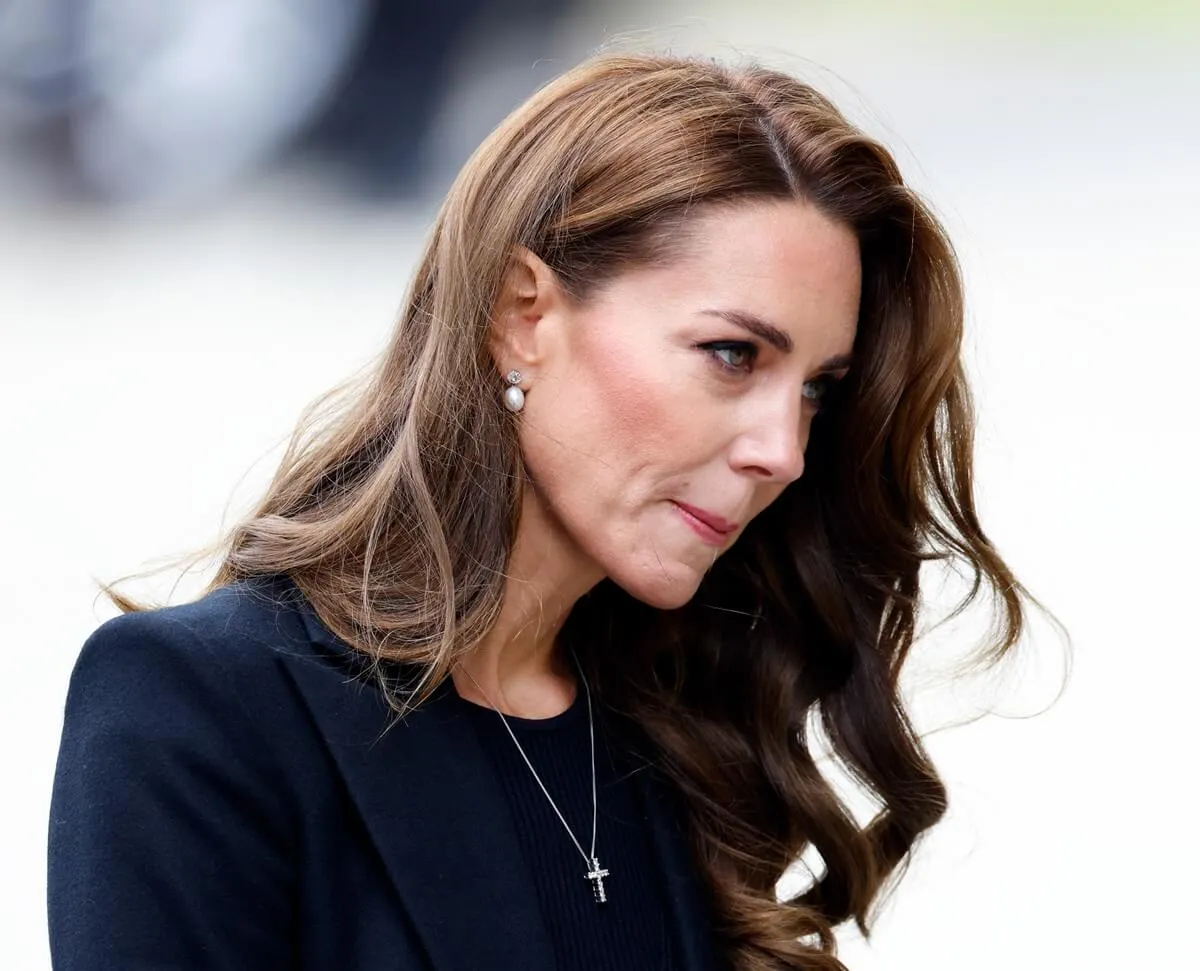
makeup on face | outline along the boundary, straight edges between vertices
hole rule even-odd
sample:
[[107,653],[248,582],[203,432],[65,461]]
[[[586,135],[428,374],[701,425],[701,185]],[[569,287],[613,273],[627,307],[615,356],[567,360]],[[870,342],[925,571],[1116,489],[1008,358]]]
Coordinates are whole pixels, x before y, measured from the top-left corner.
[[705,542],[713,546],[724,546],[737,529],[739,524],[731,522],[716,514],[685,503],[672,500],[673,504],[680,513],[685,523]]
[[548,324],[537,382],[528,394],[522,425],[525,462],[553,514],[545,519],[560,535],[544,537],[580,559],[580,569],[597,570],[637,598],[664,608],[687,602],[714,561],[736,542],[749,522],[801,475],[809,424],[818,412],[827,382],[848,367],[857,324],[860,272],[857,241],[851,229],[832,222],[809,205],[789,201],[753,204],[696,218],[694,246],[673,263],[630,268],[582,304],[562,304]]

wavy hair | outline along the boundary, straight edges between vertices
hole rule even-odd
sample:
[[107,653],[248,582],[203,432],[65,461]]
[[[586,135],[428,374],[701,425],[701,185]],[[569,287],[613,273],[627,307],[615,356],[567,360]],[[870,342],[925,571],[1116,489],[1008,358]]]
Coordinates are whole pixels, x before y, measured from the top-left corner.
[[[904,182],[893,158],[809,85],[773,70],[667,56],[594,57],[542,89],[504,121],[479,148],[448,191],[389,344],[368,371],[318,401],[305,413],[262,500],[212,548],[221,558],[209,590],[255,575],[289,573],[330,630],[375,661],[373,669],[398,714],[422,703],[485,634],[499,614],[526,476],[518,440],[519,419],[502,407],[503,382],[487,349],[492,310],[516,246],[535,252],[579,301],[631,265],[669,261],[698,209],[761,199],[803,199],[854,231],[860,243],[863,283],[854,368],[812,425],[803,477],[789,486],[712,567],[691,602],[676,610],[654,610],[605,579],[577,603],[561,634],[589,669],[596,697],[635,726],[680,796],[695,861],[710,891],[718,937],[737,971],[840,970],[832,927],[851,918],[866,932],[872,903],[903,868],[916,841],[946,810],[946,792],[901,702],[899,675],[914,640],[922,563],[933,560],[964,566],[974,581],[964,604],[989,593],[997,622],[982,659],[997,661],[1021,638],[1029,596],[979,526],[972,487],[973,413],[961,358],[964,295],[954,250],[935,216]],[[821,770],[816,734],[880,811],[863,825]],[[793,899],[777,900],[776,885],[787,868],[810,849],[823,859],[825,874]],[[122,610],[144,609],[109,586],[105,590]]]

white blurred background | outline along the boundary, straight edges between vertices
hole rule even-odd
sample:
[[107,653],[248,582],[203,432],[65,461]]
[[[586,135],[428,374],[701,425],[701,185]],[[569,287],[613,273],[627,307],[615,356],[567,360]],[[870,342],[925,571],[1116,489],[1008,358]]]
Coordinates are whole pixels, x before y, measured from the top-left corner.
[[[951,814],[922,846],[869,943],[847,931],[842,956],[852,970],[1200,969],[1196,749],[1200,639],[1195,624],[1197,366],[1200,362],[1196,284],[1200,247],[1200,5],[1151,0],[1112,2],[894,2],[455,0],[423,11],[359,0],[199,0],[158,5],[106,0],[11,0],[0,7],[0,415],[5,549],[0,575],[7,631],[0,691],[0,763],[8,780],[0,818],[0,967],[48,970],[44,896],[47,812],[67,679],[82,641],[113,610],[94,600],[93,576],[109,580],[202,545],[264,485],[301,407],[370,357],[385,341],[439,193],[485,131],[539,84],[602,45],[757,58],[810,79],[895,151],[909,180],[932,201],[958,245],[969,285],[969,350],[980,412],[978,474],[983,525],[1018,574],[1064,622],[1074,641],[1075,669],[1062,700],[1037,718],[988,718],[929,739],[951,791]],[[1057,659],[1062,643],[1044,627],[1025,651]],[[1032,712],[1052,695],[1041,682],[1005,710]],[[935,726],[946,709],[918,696],[920,723]]]

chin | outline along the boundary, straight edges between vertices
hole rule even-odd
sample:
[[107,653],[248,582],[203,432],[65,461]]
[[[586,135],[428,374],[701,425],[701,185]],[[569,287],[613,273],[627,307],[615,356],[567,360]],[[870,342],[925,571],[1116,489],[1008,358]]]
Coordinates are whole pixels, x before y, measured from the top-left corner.
[[652,607],[663,610],[677,609],[687,604],[694,597],[703,576],[680,564],[676,564],[673,570],[664,575],[661,571],[649,576],[643,571],[609,574],[610,580],[632,597]]

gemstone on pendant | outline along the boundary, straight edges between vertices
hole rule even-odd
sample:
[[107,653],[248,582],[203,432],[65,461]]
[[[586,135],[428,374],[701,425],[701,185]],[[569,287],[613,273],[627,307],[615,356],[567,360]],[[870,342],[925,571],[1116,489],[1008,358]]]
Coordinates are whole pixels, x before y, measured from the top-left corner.
[[593,891],[596,902],[603,903],[607,900],[603,879],[609,875],[609,871],[602,868],[596,857],[592,857],[591,870],[586,874],[586,878],[593,882]]

